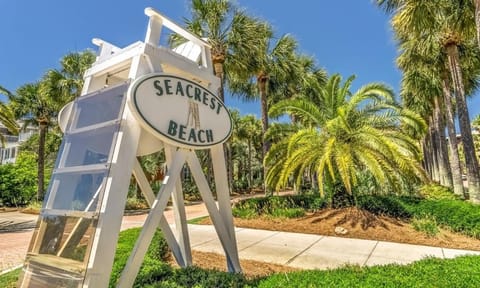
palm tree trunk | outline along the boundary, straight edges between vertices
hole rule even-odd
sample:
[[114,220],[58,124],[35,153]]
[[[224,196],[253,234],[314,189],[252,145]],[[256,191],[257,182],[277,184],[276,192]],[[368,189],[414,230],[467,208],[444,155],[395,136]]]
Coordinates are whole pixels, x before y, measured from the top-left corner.
[[248,143],[248,185],[250,190],[252,187],[253,178],[252,169],[252,148],[251,141],[249,138]]
[[423,157],[422,162],[424,170],[428,173],[430,179],[432,179],[433,172],[432,171],[431,157],[429,156],[431,155],[429,151],[430,149],[428,148],[429,146],[428,142],[429,134],[427,134],[422,141],[422,151]]
[[[261,101],[261,107],[262,129],[262,137],[263,141],[262,152],[262,160],[267,153],[270,147],[270,143],[265,138],[266,132],[268,128],[268,117],[267,86],[268,76],[262,73],[257,79],[259,86]],[[265,194],[267,191],[267,186],[265,182],[265,177],[268,169],[264,164],[263,169],[262,181]]]
[[[225,104],[224,91],[224,72],[225,54],[220,52],[216,53],[212,51],[211,57],[213,65],[214,73],[220,80],[220,85],[217,92],[217,95],[221,101]],[[227,144],[223,144],[224,155],[225,159],[228,178],[227,180],[228,184],[228,189],[231,193],[233,185],[230,175],[233,172],[229,171],[231,165],[229,163],[233,160],[229,156]]]
[[428,154],[430,155],[431,159],[432,180],[438,183],[440,183],[439,163],[438,158],[438,149],[436,133],[434,126],[432,124],[434,121],[432,116],[430,116],[429,135],[428,133],[429,140],[428,138],[429,149]]
[[218,91],[217,90],[218,95],[217,95],[223,103],[225,103],[224,94],[224,70],[223,68],[225,60],[225,56],[221,53],[214,53],[212,50],[212,57],[211,55],[213,65],[214,73],[220,80],[220,85]]
[[480,177],[477,158],[476,159],[475,151],[471,129],[468,108],[466,102],[462,71],[461,70],[457,45],[454,42],[446,45],[449,67],[452,77],[456,99],[460,130],[462,135],[462,140],[464,149],[467,172],[469,194],[471,195],[471,200],[475,202],[480,202]]
[[448,134],[449,138],[450,158],[450,164],[452,173],[453,183],[453,190],[456,195],[462,195],[466,199],[468,199],[468,195],[465,190],[463,185],[461,164],[459,156],[457,139],[456,136],[456,128],[454,122],[454,116],[451,98],[450,88],[450,84],[448,79],[448,75],[444,75],[442,85],[445,106],[446,114],[446,121]]
[[480,0],[474,0],[475,8],[475,19],[476,27],[477,37],[477,41],[480,48]]
[[44,196],[44,170],[45,148],[45,142],[47,130],[47,123],[44,121],[40,121],[39,124],[39,136],[38,157],[38,161],[37,165],[38,169],[37,174],[37,186],[38,184],[37,191],[37,201],[42,201]]
[[441,185],[453,188],[453,182],[451,173],[448,161],[448,154],[446,145],[445,134],[445,122],[443,117],[442,117],[440,101],[437,95],[434,99],[434,124],[435,134],[437,145],[437,155],[439,171],[440,181]]

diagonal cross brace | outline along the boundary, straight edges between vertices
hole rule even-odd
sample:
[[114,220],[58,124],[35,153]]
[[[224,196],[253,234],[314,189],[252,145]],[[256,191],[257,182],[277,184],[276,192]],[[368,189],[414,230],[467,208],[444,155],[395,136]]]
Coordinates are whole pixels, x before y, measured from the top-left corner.
[[161,219],[171,194],[175,187],[176,182],[180,176],[180,172],[186,159],[187,151],[180,149],[175,152],[172,165],[166,176],[162,186],[155,200],[147,217],[140,235],[136,242],[136,243],[118,282],[117,287],[122,288],[132,287],[151,241]]

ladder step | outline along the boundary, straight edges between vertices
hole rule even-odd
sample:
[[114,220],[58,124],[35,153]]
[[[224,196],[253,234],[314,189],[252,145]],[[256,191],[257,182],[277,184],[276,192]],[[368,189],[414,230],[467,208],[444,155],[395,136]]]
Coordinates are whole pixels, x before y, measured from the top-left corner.
[[47,216],[63,216],[67,217],[86,218],[93,218],[98,217],[99,213],[95,211],[84,211],[74,210],[54,209],[42,209],[41,211],[41,215],[42,217]]
[[69,173],[74,174],[82,173],[87,172],[99,172],[106,171],[110,168],[110,164],[109,163],[105,163],[103,164],[94,164],[90,165],[76,166],[66,167],[54,169],[53,174],[54,175]]
[[72,135],[79,134],[84,132],[88,132],[94,130],[100,129],[112,126],[117,125],[119,124],[121,120],[117,119],[114,120],[105,122],[103,122],[92,125],[79,128],[70,128],[67,132],[68,135]]
[[38,264],[54,268],[55,270],[59,269],[75,274],[74,277],[82,277],[83,272],[85,271],[85,265],[83,262],[77,261],[71,259],[55,256],[56,255],[45,254],[27,253],[27,260],[29,263],[29,265]]

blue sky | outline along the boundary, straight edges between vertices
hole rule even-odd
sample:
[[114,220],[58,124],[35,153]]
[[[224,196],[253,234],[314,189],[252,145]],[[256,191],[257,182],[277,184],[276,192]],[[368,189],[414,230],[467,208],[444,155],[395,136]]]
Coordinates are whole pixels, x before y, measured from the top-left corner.
[[[49,69],[58,67],[60,58],[69,52],[96,48],[91,42],[91,38],[100,38],[121,47],[143,39],[146,31],[147,18],[143,12],[145,7],[152,7],[178,23],[182,23],[182,19],[190,15],[189,0],[161,1],[126,1],[100,0],[65,1],[60,0],[38,1],[16,0],[0,2],[0,33],[2,40],[0,47],[0,84],[13,92],[20,85],[38,80]],[[354,90],[369,82],[384,82],[398,91],[401,76],[395,65],[396,50],[388,22],[388,17],[373,4],[372,0],[336,0],[326,1],[298,0],[294,1],[254,0],[236,0],[238,5],[245,8],[249,13],[268,21],[274,26],[277,35],[292,34],[299,42],[301,52],[314,56],[317,60],[318,65],[323,67],[330,73],[339,73],[345,77],[353,74],[357,76],[353,86]],[[259,103],[243,103],[228,96],[226,100],[227,106],[239,108],[242,113],[259,113]],[[480,97],[476,96],[470,103],[470,113],[472,117],[480,113]]]

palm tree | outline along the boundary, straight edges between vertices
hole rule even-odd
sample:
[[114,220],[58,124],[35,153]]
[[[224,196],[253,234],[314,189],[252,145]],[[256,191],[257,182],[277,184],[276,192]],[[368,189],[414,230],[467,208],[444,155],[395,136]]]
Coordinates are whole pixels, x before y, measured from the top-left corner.
[[252,163],[254,154],[256,154],[254,147],[256,140],[262,139],[262,133],[261,124],[259,120],[253,115],[252,114],[241,117],[238,129],[238,135],[240,139],[247,143],[247,165],[248,177],[247,179],[249,188],[253,188],[253,168]]
[[[304,127],[289,137],[287,145],[282,142],[285,157],[273,165],[270,174],[278,173],[278,177],[267,176],[270,184],[280,188],[288,182],[289,177],[293,175],[299,184],[305,171],[313,170],[317,173],[320,193],[324,192],[324,183],[340,184],[346,192],[352,193],[358,178],[358,174],[365,170],[372,175],[377,184],[389,187],[396,192],[404,181],[421,180],[424,173],[419,162],[419,149],[415,139],[402,130],[407,127],[421,133],[425,130],[425,124],[417,114],[402,108],[395,102],[392,90],[382,84],[374,83],[365,85],[354,93],[349,92],[354,77],[348,78],[343,84],[340,75],[333,75],[319,96],[324,104],[320,106],[314,104],[310,99],[300,98],[281,101],[270,109],[270,115],[275,116],[283,113],[295,114]],[[275,143],[266,158],[276,157],[270,154],[279,152]]]
[[[14,116],[13,112],[12,112],[10,107],[4,103],[0,101],[0,123],[11,133],[15,135],[17,135],[19,131],[19,127]],[[0,87],[0,94],[6,95],[9,100],[13,95],[10,91],[5,88],[1,86]],[[4,137],[1,133],[0,136],[0,141],[3,147],[4,141]]]
[[21,118],[24,122],[25,128],[29,125],[37,125],[39,128],[38,165],[38,175],[37,200],[39,201],[43,199],[44,193],[44,171],[45,139],[48,127],[52,124],[52,120],[55,116],[60,107],[47,95],[41,93],[41,82],[25,84],[16,90],[16,93],[12,99],[12,109],[17,117]]
[[88,51],[71,53],[61,59],[61,70],[50,70],[45,74],[40,82],[25,84],[18,88],[15,95],[11,95],[11,106],[16,116],[24,120],[24,125],[38,125],[39,129],[38,160],[38,181],[37,200],[43,199],[44,191],[45,142],[49,127],[56,124],[56,118],[61,108],[80,94],[83,83],[83,74],[95,59],[94,53]]
[[[268,104],[270,96],[279,93],[285,83],[291,79],[293,75],[299,75],[296,54],[297,42],[291,36],[287,35],[282,36],[274,43],[272,42],[271,35],[266,34],[263,40],[263,45],[258,48],[256,57],[249,57],[250,62],[249,66],[252,69],[253,77],[248,78],[246,82],[244,76],[239,79],[232,79],[230,87],[233,93],[239,94],[246,99],[260,99],[261,107],[262,131],[262,136],[266,133],[269,124],[268,113]],[[263,137],[263,155],[266,155],[270,146],[269,142]],[[264,168],[264,176],[267,172],[267,165]]]
[[80,96],[84,81],[83,76],[86,71],[92,64],[95,60],[96,56],[91,50],[86,50],[79,52],[71,52],[64,56],[60,61],[61,68],[59,70],[55,69],[49,70],[44,77],[44,83],[43,88],[48,93],[52,95],[61,106],[71,101],[75,98]]
[[376,2],[388,11],[395,11],[392,24],[398,36],[407,35],[421,39],[430,37],[439,44],[446,55],[446,63],[449,71],[456,104],[463,144],[469,185],[469,191],[475,201],[480,201],[480,177],[478,163],[475,153],[474,145],[471,131],[468,108],[466,104],[467,90],[465,86],[464,72],[461,65],[468,60],[460,51],[462,47],[469,44],[475,37],[473,21],[474,16],[470,4],[464,1],[426,1],[400,0],[392,1],[380,0]]
[[219,98],[224,102],[224,85],[228,83],[231,77],[237,77],[238,73],[242,75],[249,75],[249,68],[246,60],[253,56],[256,47],[261,47],[262,43],[263,35],[270,33],[268,25],[251,17],[232,6],[231,2],[227,0],[192,0],[192,18],[185,20],[186,28],[193,33],[206,40],[211,46],[211,58],[213,65],[213,71],[215,75],[221,79],[221,85],[218,91]]
[[445,90],[445,83],[441,77],[441,71],[445,71],[444,56],[439,45],[432,41],[410,37],[403,37],[400,45],[401,53],[397,59],[397,64],[403,72],[401,95],[404,105],[422,115],[429,124],[430,132],[423,141],[424,153],[424,164],[433,179],[448,187],[454,188],[455,193],[463,195],[463,185],[456,141],[449,141],[451,161],[448,161],[448,153],[446,145],[445,128],[446,122],[448,125],[450,138],[456,135],[452,108],[449,101],[451,96],[450,90]]

